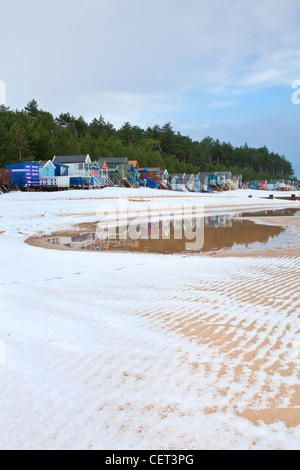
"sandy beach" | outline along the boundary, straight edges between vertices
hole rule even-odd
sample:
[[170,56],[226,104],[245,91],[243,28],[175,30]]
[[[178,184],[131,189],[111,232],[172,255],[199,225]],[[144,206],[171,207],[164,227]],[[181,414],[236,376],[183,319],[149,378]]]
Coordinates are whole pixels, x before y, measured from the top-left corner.
[[264,200],[260,191],[234,191],[218,195],[177,194],[151,190],[118,190],[111,188],[101,191],[72,191],[62,194],[11,193],[0,198],[0,289],[1,293],[0,336],[1,449],[300,449],[300,307],[299,289],[300,281],[300,216],[244,217],[258,224],[289,228],[295,235],[295,243],[275,248],[216,251],[198,255],[109,252],[80,252],[44,244],[45,236],[83,232],[97,220],[96,213],[103,200],[116,205],[120,198],[128,200],[134,213],[134,204],[167,203],[174,208],[181,204],[204,204],[206,214],[231,213],[237,216],[243,212],[291,208],[300,210],[300,201]]

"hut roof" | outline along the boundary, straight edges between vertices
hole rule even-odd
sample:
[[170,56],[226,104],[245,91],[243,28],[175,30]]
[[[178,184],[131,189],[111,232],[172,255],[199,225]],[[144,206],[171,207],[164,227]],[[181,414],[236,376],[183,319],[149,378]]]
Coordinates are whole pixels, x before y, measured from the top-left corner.
[[121,157],[119,158],[100,158],[98,161],[100,167],[103,166],[104,162],[105,162],[109,165],[114,165],[126,164],[128,163],[128,159],[125,157]]
[[67,156],[54,156],[53,161],[54,162],[64,164],[84,163],[90,162],[90,156],[88,155],[69,155]]

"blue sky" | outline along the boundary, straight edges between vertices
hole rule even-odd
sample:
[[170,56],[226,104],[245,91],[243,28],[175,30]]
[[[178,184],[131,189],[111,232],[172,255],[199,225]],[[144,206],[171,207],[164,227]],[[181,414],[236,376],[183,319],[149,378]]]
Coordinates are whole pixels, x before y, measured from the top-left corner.
[[6,83],[6,104],[12,108],[22,109],[30,99],[35,98],[43,109],[51,111],[55,115],[68,111],[77,116],[81,115],[89,120],[101,114],[117,127],[127,121],[143,127],[170,122],[174,129],[197,140],[210,136],[236,145],[267,146],[271,150],[285,156],[293,163],[296,173],[300,178],[300,104],[292,104],[293,82],[300,79],[300,0],[54,0],[50,3],[33,0],[12,0],[8,2],[0,0],[1,29],[0,34],[0,79]]

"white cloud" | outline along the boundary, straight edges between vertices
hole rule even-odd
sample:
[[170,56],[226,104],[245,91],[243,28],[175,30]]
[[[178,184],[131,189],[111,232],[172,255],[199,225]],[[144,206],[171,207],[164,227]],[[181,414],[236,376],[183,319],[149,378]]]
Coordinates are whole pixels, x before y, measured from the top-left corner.
[[22,80],[54,80],[56,87],[58,77],[63,88],[68,83],[70,92],[87,85],[92,93],[101,92],[173,93],[203,87],[248,85],[253,83],[261,86],[295,79],[295,70],[299,69],[300,34],[299,29],[299,2],[295,0],[200,0],[90,0],[86,1],[54,0],[47,6],[36,0],[25,2],[12,0],[1,7],[7,20],[1,27],[7,49],[0,52],[15,72],[25,67],[28,72]]
[[[94,19],[87,8],[82,19],[89,18],[91,37],[83,38],[84,47],[91,49],[84,61],[90,93],[83,93],[87,102],[102,103],[101,112],[114,121],[129,120],[137,121],[141,113],[149,112],[158,113],[163,112],[173,114],[187,109],[181,98],[194,90],[225,91],[232,97],[252,88],[280,85],[289,86],[300,74],[300,37],[297,16],[300,12],[299,4],[293,0],[252,1],[238,0],[190,0],[185,2],[176,0],[153,1],[141,0],[114,1],[93,3]],[[234,104],[231,100],[225,99],[211,104],[211,109],[223,108]],[[94,31],[98,31],[98,41],[95,40]],[[106,14],[99,15],[99,7]],[[96,59],[90,60],[93,55]]]
[[300,34],[299,23],[300,9],[299,0],[154,0],[55,0],[47,4],[38,0],[11,0],[1,4],[1,13],[5,19],[1,26],[0,37],[5,45],[0,52],[1,63],[5,65],[5,74],[0,77],[6,81],[10,107],[23,107],[29,99],[36,98],[41,106],[56,114],[65,111],[91,118],[101,114],[116,125],[129,121],[140,124],[145,115],[155,123],[160,114],[168,114],[171,121],[175,114],[187,113],[192,105],[188,100],[189,92],[208,91],[223,96],[211,97],[211,103],[194,103],[198,110],[220,109],[234,105],[235,98],[252,88],[280,85],[290,86],[293,81],[300,78]]
[[[181,96],[164,94],[160,94],[125,92],[104,92],[94,94],[92,97],[88,95],[82,95],[79,99],[77,106],[83,110],[84,117],[89,121],[100,114],[104,116],[106,120],[110,121],[117,127],[121,126],[124,122],[128,121],[132,123],[138,123],[145,126],[145,120],[152,120],[162,113],[169,113],[171,114],[181,112],[185,106]],[[144,122],[140,123],[142,114],[144,117]]]

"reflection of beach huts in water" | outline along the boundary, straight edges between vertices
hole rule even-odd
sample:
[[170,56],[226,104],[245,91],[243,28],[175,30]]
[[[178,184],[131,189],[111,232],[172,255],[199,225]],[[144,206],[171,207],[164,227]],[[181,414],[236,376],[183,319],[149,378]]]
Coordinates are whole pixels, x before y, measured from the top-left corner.
[[216,227],[214,228],[223,227],[230,227],[232,226],[231,215],[230,217],[226,215],[216,215],[212,216],[209,216],[205,217],[205,227]]

